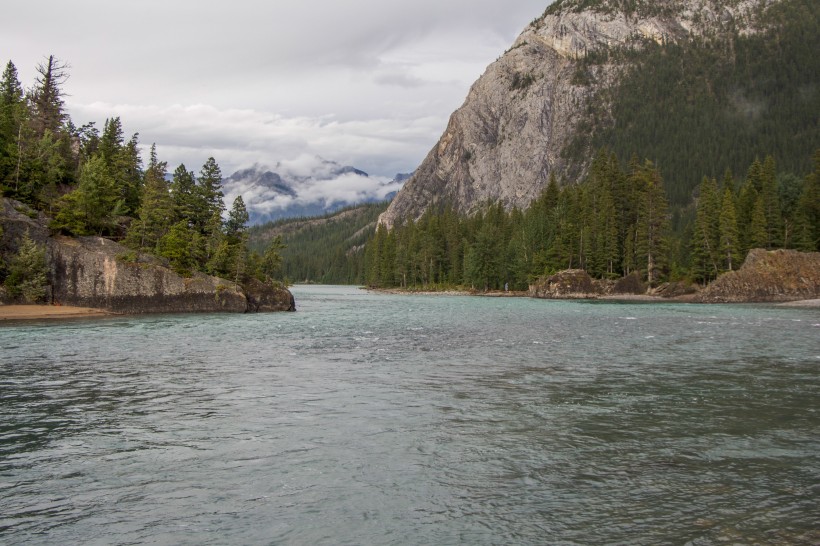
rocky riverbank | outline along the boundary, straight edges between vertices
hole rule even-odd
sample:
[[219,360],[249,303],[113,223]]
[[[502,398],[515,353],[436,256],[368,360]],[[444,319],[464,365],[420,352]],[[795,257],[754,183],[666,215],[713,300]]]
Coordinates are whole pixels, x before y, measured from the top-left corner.
[[741,268],[736,271],[725,273],[698,294],[694,300],[701,302],[716,303],[761,302],[787,302],[820,298],[820,252],[805,253],[792,250],[782,250],[768,251],[756,249],[749,252]]
[[[99,237],[78,237],[52,236],[48,229],[48,218],[15,201],[3,198],[0,225],[2,232],[0,239],[0,252],[9,257],[16,251],[25,232],[36,243],[45,247],[48,282],[46,302],[59,305],[92,308],[121,313],[250,312],[295,311],[295,304],[292,294],[285,288],[252,281],[243,287],[231,281],[198,273],[186,278],[173,271],[161,260],[153,256],[136,253],[116,242]],[[16,303],[6,295],[4,303]]]
[[807,306],[812,306],[811,301],[820,298],[820,253],[807,253],[790,250],[778,250],[770,251],[755,249],[750,251],[742,267],[737,271],[725,273],[705,288],[701,289],[695,285],[681,282],[665,283],[653,288],[645,286],[636,274],[615,281],[592,279],[583,269],[566,270],[538,280],[530,286],[529,295],[536,298],[557,299],[622,299],[650,301],[676,301],[706,303],[769,303],[807,301]]

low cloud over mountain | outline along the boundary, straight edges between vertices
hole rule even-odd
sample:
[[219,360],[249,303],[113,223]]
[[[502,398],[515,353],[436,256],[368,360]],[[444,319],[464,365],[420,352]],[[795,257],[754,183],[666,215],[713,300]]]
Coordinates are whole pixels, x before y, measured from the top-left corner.
[[351,166],[346,166],[311,155],[303,155],[293,160],[281,161],[272,167],[257,164],[252,167],[237,171],[223,181],[223,190],[228,208],[238,195],[242,195],[250,216],[251,225],[289,217],[321,215],[353,204],[382,201],[393,197],[409,176],[400,174],[393,179],[373,176]]

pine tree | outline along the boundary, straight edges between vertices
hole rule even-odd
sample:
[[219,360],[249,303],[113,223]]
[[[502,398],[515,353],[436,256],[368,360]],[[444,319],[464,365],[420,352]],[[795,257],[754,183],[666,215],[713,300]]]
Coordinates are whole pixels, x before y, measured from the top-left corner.
[[229,213],[228,218],[225,225],[226,233],[228,237],[234,240],[239,240],[247,233],[247,224],[249,220],[249,216],[241,194],[235,198]]
[[720,249],[722,256],[722,266],[725,270],[732,271],[740,262],[740,255],[739,240],[735,210],[734,205],[734,198],[731,189],[727,187],[724,191],[721,207],[719,226],[720,236]]
[[282,263],[281,251],[286,247],[283,242],[281,236],[277,235],[268,245],[261,258],[260,269],[262,274],[268,282],[272,281],[276,276],[280,270]]
[[613,199],[609,190],[605,187],[600,195],[596,226],[596,238],[600,263],[599,270],[602,275],[613,278],[617,276],[616,267],[619,260],[617,216]]
[[[383,287],[382,282],[380,265],[381,259],[381,251],[384,244],[384,240],[387,235],[387,229],[383,224],[379,224],[372,239],[367,243],[366,250],[366,262],[367,266],[366,281],[369,287]],[[393,229],[399,229],[398,227]]]
[[139,136],[136,132],[121,150],[119,165],[120,165],[119,173],[121,186],[120,194],[124,202],[126,214],[135,215],[137,210],[139,209],[144,175],[139,147]]
[[801,194],[796,207],[795,218],[795,247],[804,251],[820,251],[820,148],[814,153],[814,171],[806,177]]
[[738,223],[738,227],[741,239],[741,248],[743,254],[750,249],[749,232],[753,211],[758,198],[758,193],[751,184],[744,184],[741,189],[736,202],[736,210]]
[[662,268],[665,266],[666,256],[667,235],[669,228],[668,206],[660,173],[648,159],[644,164],[632,173],[638,185],[643,188],[639,207],[637,229],[636,250],[640,261],[646,264],[646,280],[651,287],[659,280]]
[[782,245],[783,239],[783,233],[782,216],[776,174],[775,163],[772,156],[767,156],[762,166],[761,173],[761,184],[760,195],[763,200],[764,212],[766,219],[766,225],[767,235],[766,248],[776,248]]
[[700,193],[697,204],[693,237],[691,242],[692,262],[692,271],[696,279],[706,282],[717,277],[719,270],[718,263],[720,259],[720,242],[719,223],[721,204],[715,179],[704,178],[700,186]]
[[200,197],[200,201],[204,206],[203,210],[197,211],[198,217],[202,219],[197,221],[197,225],[204,227],[215,213],[222,214],[225,209],[224,198],[222,190],[222,174],[219,166],[213,157],[209,157],[201,169],[197,187]]
[[199,245],[197,240],[198,234],[192,234],[189,229],[187,221],[181,220],[173,225],[165,235],[158,240],[157,247],[157,254],[168,259],[173,269],[178,273],[182,275],[189,276],[196,263],[196,250]]
[[12,182],[18,172],[19,146],[19,140],[21,136],[22,126],[26,111],[24,96],[15,65],[9,61],[0,80],[0,190],[13,187]]
[[193,225],[194,219],[197,215],[198,207],[199,204],[196,186],[196,180],[193,172],[187,170],[184,164],[180,164],[174,171],[170,185],[171,193],[175,208],[176,221],[186,221],[189,225]]
[[126,144],[124,140],[122,125],[119,117],[115,117],[106,120],[102,136],[97,144],[96,153],[102,157],[117,189],[118,193],[124,204],[123,214],[135,214],[139,206],[142,172],[142,163],[139,151],[138,134],[134,134]]
[[118,157],[124,145],[124,139],[121,121],[119,117],[106,119],[102,135],[99,142],[98,152],[103,158],[108,168],[114,170],[117,166]]
[[23,233],[17,253],[9,260],[8,275],[5,280],[5,285],[11,295],[17,297],[22,297],[26,303],[37,303],[44,300],[48,283],[47,276],[48,271],[45,254],[45,247],[36,243],[32,240],[28,231]]
[[764,200],[762,196],[758,196],[752,214],[749,226],[748,240],[750,249],[759,248],[765,248],[769,240],[769,235],[766,221]]
[[734,195],[736,190],[734,177],[731,170],[727,168],[724,173],[722,184],[722,189],[724,190],[728,189]]
[[67,70],[69,65],[60,61],[51,54],[45,63],[37,66],[36,70],[38,75],[29,99],[32,105],[32,125],[37,139],[42,138],[48,130],[55,135],[60,132],[66,117],[64,110],[63,92],[61,86],[68,78]]
[[230,259],[229,258],[230,270],[225,273],[231,274],[237,284],[244,273],[245,257],[247,251],[246,247],[249,216],[241,195],[234,200],[225,225],[226,238],[229,245]]
[[126,243],[132,248],[151,251],[155,249],[158,242],[169,230],[174,220],[174,205],[166,178],[166,163],[158,161],[155,144],[151,146],[149,165],[145,172],[141,190],[140,203],[137,213],[137,218],[132,224],[126,238]]
[[485,217],[476,235],[474,242],[469,246],[465,261],[465,265],[467,281],[472,285],[486,292],[492,288],[498,288],[499,276],[503,253],[501,252],[499,234],[491,219]]

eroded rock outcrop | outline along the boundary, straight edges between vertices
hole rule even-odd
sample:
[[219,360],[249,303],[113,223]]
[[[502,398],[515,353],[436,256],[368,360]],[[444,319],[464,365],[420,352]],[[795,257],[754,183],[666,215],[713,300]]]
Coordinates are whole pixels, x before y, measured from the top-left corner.
[[792,250],[780,250],[768,251],[760,249],[754,249],[749,252],[741,268],[737,271],[725,273],[703,290],[695,297],[695,301],[714,303],[774,302],[781,302],[820,298],[820,252],[805,253]]
[[164,265],[158,258],[143,254],[136,255],[129,249],[113,241],[99,237],[82,237],[50,236],[47,227],[48,218],[15,201],[4,199],[0,220],[3,230],[0,249],[5,255],[16,251],[21,237],[26,232],[39,244],[45,245],[51,285],[49,300],[55,304],[98,308],[121,313],[254,312],[283,311],[296,310],[293,296],[286,288],[272,286],[251,280],[246,289],[230,281],[196,272],[192,277],[183,277]]
[[124,261],[121,256],[127,255],[128,250],[115,242],[97,237],[84,237],[78,238],[56,237],[50,240],[50,263],[53,276],[53,299],[55,303],[66,305],[101,308],[116,312],[133,313],[190,312],[244,312],[247,308],[247,299],[240,288],[225,280],[201,274],[186,279],[171,270],[143,257],[135,262]]
[[294,298],[291,292],[283,287],[273,287],[254,279],[252,279],[243,286],[247,302],[247,312],[266,312],[289,311],[295,311],[296,307]]

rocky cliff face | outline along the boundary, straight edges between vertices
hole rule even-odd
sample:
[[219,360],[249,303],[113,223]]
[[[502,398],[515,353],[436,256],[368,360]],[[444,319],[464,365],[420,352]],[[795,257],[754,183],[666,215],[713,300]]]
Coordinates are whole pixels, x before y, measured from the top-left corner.
[[53,301],[58,304],[102,308],[116,312],[135,313],[176,312],[244,312],[247,307],[246,296],[231,282],[200,274],[190,278],[183,278],[171,270],[143,258],[136,262],[127,262],[118,257],[127,254],[127,249],[112,241],[97,237],[70,238],[66,237],[56,237],[50,240],[49,250],[53,287]]
[[46,217],[36,216],[26,206],[4,198],[0,224],[4,228],[0,248],[6,254],[16,251],[16,243],[26,231],[34,241],[46,245],[51,287],[50,300],[56,304],[99,308],[122,313],[295,311],[293,295],[285,288],[275,288],[259,283],[251,283],[247,291],[227,280],[196,273],[191,279],[180,276],[152,256],[139,255],[135,261],[129,256],[130,250],[113,241],[98,237],[79,237],[49,236]]
[[764,0],[720,2],[706,0],[668,0],[658,2],[638,2],[638,12],[626,13],[612,1],[593,2],[593,7],[581,10],[579,6],[590,2],[563,1],[527,27],[507,52],[491,65],[471,89],[463,106],[453,114],[441,139],[380,218],[380,222],[388,227],[405,218],[416,219],[429,207],[446,203],[462,213],[471,213],[490,199],[511,206],[525,207],[544,189],[552,173],[559,177],[578,174],[586,165],[570,165],[562,156],[562,150],[569,144],[578,128],[581,113],[594,101],[602,100],[601,90],[613,85],[624,68],[615,61],[593,65],[593,83],[577,81],[578,59],[601,48],[640,47],[642,40],[686,40],[690,35],[710,32],[728,25],[749,29],[756,9],[771,2]]
[[695,301],[704,302],[781,302],[820,298],[820,252],[806,253],[790,250],[767,251],[759,249],[751,250],[740,270],[724,274],[697,295]]

